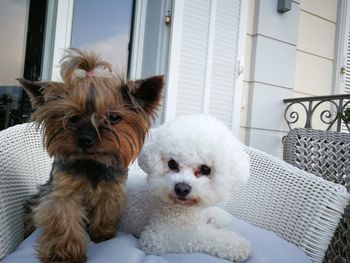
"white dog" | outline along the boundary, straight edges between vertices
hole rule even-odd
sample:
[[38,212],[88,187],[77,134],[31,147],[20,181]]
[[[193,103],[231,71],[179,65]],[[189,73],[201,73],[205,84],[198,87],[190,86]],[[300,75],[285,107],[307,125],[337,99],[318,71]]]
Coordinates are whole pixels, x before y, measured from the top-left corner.
[[249,179],[249,157],[243,150],[242,146],[225,125],[212,117],[203,115],[194,115],[178,118],[152,131],[151,136],[146,142],[138,160],[140,166],[147,174],[147,180],[143,178],[144,175],[136,176],[131,174],[127,184],[127,194],[128,204],[121,225],[121,230],[140,237],[140,246],[146,253],[158,255],[168,252],[200,252],[209,254],[233,261],[245,261],[250,254],[250,243],[235,232],[222,228],[231,221],[232,216],[222,208],[212,206],[228,200],[237,189]]

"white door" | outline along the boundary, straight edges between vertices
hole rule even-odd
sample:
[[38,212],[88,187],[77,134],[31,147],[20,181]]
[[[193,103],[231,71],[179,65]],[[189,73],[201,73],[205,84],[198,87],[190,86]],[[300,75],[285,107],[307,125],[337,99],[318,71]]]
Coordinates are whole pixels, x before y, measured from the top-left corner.
[[210,114],[222,120],[237,133],[239,129],[240,97],[241,70],[242,66],[244,41],[246,32],[247,0],[175,0],[173,8],[173,20],[171,36],[165,107],[165,121],[179,115],[198,113]]

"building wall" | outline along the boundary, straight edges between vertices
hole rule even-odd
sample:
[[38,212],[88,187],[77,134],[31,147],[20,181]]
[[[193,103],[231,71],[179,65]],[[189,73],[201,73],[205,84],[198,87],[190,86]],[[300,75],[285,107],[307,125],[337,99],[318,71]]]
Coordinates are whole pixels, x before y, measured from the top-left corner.
[[[335,46],[337,19],[337,0],[301,0],[300,5],[299,24],[297,49],[295,82],[292,97],[301,97],[327,95],[334,94],[334,87],[332,86],[333,78],[333,68],[335,56]],[[323,110],[329,109],[330,103],[324,103],[315,111],[313,119],[313,128],[320,129],[326,129],[328,126],[321,122],[319,116]],[[304,125],[305,120],[305,116],[301,115],[301,118],[297,125]]]
[[281,156],[282,143],[282,138],[286,133],[287,129],[283,117],[283,99],[291,97],[294,84],[296,57],[296,50],[299,20],[299,2],[293,1],[291,10],[283,14],[277,12],[277,0],[249,0],[249,13],[246,46],[246,60],[243,90],[244,98],[241,122],[241,139],[248,145],[262,150],[277,156]]
[[332,70],[332,65],[334,58],[334,49],[337,7],[337,0],[292,0],[292,9],[288,12],[282,14],[277,12],[277,0],[249,0],[249,9],[245,61],[240,137],[245,144],[260,149],[278,157],[282,157],[282,137],[287,134],[288,128],[284,119],[284,108],[283,99],[299,96],[322,95],[331,94]]

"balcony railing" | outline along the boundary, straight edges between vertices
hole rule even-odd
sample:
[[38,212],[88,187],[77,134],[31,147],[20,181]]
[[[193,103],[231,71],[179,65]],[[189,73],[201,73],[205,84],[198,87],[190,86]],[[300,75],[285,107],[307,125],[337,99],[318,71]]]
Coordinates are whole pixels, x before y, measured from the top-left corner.
[[308,97],[285,99],[282,101],[287,105],[284,113],[284,117],[290,129],[298,127],[313,128],[317,125],[324,125],[326,130],[344,131],[344,129],[350,131],[350,94],[343,94],[341,95],[320,96],[314,97]]

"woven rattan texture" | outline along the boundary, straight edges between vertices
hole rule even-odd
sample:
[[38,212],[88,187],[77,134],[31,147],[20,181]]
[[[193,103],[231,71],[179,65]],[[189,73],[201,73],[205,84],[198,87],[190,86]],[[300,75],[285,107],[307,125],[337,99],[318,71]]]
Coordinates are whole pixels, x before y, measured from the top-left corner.
[[[304,172],[262,152],[247,148],[252,164],[252,175],[247,185],[229,203],[227,207],[229,211],[233,212],[242,218],[256,225],[274,231],[282,237],[300,247],[316,262],[320,262],[319,255],[324,253],[342,212],[348,201],[349,197],[345,188]],[[22,206],[25,199],[36,191],[36,185],[44,183],[47,179],[51,168],[51,162],[42,146],[42,136],[33,125],[19,125],[0,132],[0,260],[5,255],[15,249],[23,236]],[[136,163],[130,167],[130,173],[140,173],[139,168]]]
[[285,239],[301,248],[315,262],[321,262],[344,208],[348,201],[348,195],[346,190],[343,186],[329,182],[323,179],[303,171],[265,153],[250,148],[246,148],[251,158],[251,176],[248,182],[231,201],[228,206],[228,210],[240,217],[254,224],[273,231]]
[[36,186],[45,182],[48,178],[51,167],[51,161],[42,146],[41,134],[37,132],[33,125],[22,124],[9,128],[0,132],[0,227],[0,260],[8,253],[14,250],[23,238],[23,203],[30,195],[36,192]]
[[[314,174],[332,182],[338,183],[344,185],[350,193],[350,134],[344,133],[306,129],[293,129],[286,137],[284,141],[284,160],[297,167],[303,170]],[[325,255],[324,262],[337,263],[350,262],[350,207],[347,207],[334,235],[330,245]]]

